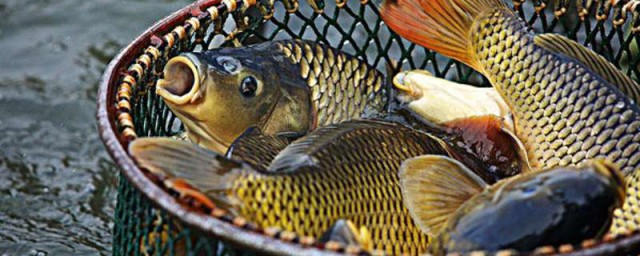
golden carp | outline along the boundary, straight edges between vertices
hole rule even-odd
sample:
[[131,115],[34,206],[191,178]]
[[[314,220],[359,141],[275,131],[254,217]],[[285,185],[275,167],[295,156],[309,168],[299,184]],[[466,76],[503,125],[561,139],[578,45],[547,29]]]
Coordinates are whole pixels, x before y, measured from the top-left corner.
[[636,103],[640,97],[640,89],[636,83],[603,58],[587,48],[562,36],[551,34],[536,35],[501,0],[386,0],[380,14],[390,28],[411,41],[467,64],[487,77],[509,107],[514,117],[515,132],[525,145],[529,162],[534,170],[550,169],[557,166],[578,165],[592,159],[605,159],[619,167],[627,178],[627,199],[621,211],[617,211],[612,228],[613,233],[623,233],[636,229],[640,224],[640,198],[636,191],[640,189],[637,170],[640,166],[640,110]]
[[[494,116],[476,116],[457,119],[439,126],[430,126],[425,130],[418,129],[438,139],[449,154],[462,161],[488,183],[492,184],[501,179],[529,171],[526,154],[520,141],[511,133],[504,129],[502,121]],[[230,147],[226,156],[250,165],[255,169],[276,172],[282,170],[277,165],[271,163],[283,156],[287,156],[292,149],[286,147],[302,135],[295,133],[281,133],[274,135],[266,135],[255,129],[251,129],[238,138]],[[324,136],[324,133],[312,133],[307,136]],[[318,138],[318,140],[325,140],[329,138]]]
[[289,40],[263,43],[239,48],[221,48],[199,53],[186,53],[170,59],[164,68],[164,78],[157,81],[156,92],[182,122],[191,141],[220,153],[226,152],[230,144],[250,127],[256,127],[266,134],[274,134],[280,132],[306,132],[321,126],[361,117],[376,117],[387,112],[389,88],[383,75],[365,62],[319,43],[297,40]]
[[468,253],[472,251],[483,251],[494,252],[505,249],[512,249],[522,252],[530,252],[541,246],[558,246],[566,244],[580,244],[583,240],[601,237],[610,226],[614,209],[621,206],[625,196],[625,187],[622,175],[616,167],[598,160],[586,164],[579,168],[573,167],[557,167],[547,171],[529,173],[503,180],[490,186],[460,163],[447,157],[427,155],[405,160],[400,168],[400,183],[407,207],[416,224],[432,238],[428,249],[435,255],[444,255],[449,252]]
[[365,227],[371,234],[373,247],[394,254],[408,253],[416,255],[426,249],[428,238],[414,225],[402,200],[397,173],[402,160],[425,154],[448,155],[441,143],[430,135],[413,130],[397,124],[374,121],[344,122],[319,128],[291,144],[273,160],[268,170],[256,170],[245,164],[224,157],[211,151],[186,143],[164,138],[141,138],[134,140],[128,150],[140,166],[162,176],[184,180],[211,200],[213,205],[224,208],[255,223],[261,228],[276,227],[302,235],[318,238],[340,219],[351,221],[357,227]]

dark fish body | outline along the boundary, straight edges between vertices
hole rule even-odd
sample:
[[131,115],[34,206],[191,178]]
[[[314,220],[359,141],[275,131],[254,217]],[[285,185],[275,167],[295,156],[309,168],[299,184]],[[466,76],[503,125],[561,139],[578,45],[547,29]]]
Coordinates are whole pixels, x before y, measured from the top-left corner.
[[171,59],[165,66],[163,79],[158,81],[156,91],[184,124],[190,140],[196,143],[221,153],[226,152],[231,143],[250,127],[256,127],[266,134],[275,134],[281,132],[307,132],[322,126],[356,118],[375,117],[387,113],[389,88],[383,75],[365,62],[319,43],[299,40],[287,40],[262,43],[244,47],[215,49],[200,53],[186,53]]
[[431,236],[430,251],[437,256],[453,252],[466,253],[474,251],[496,252],[500,250],[511,249],[521,252],[530,252],[541,246],[558,246],[566,244],[577,245],[587,239],[599,238],[607,231],[611,223],[614,209],[621,206],[625,197],[625,186],[623,178],[617,167],[601,161],[591,162],[580,167],[560,167],[540,172],[531,172],[507,179],[490,186],[460,163],[447,157],[426,155],[406,160],[401,167],[399,177],[406,205],[418,226]]
[[624,198],[619,196],[619,185],[611,183],[606,177],[593,172],[593,170],[580,170],[567,167],[537,174],[518,177],[497,187],[484,192],[463,205],[447,224],[438,237],[433,239],[432,247],[442,251],[469,252],[475,250],[496,251],[502,249],[513,249],[524,252],[531,251],[543,245],[559,246],[565,244],[579,244],[584,240],[598,237],[605,233],[610,226],[614,208],[621,206]]
[[[579,165],[588,160],[604,159],[618,166],[626,176],[629,196],[621,210],[617,212],[611,232],[625,233],[640,227],[640,199],[637,194],[640,162],[640,110],[637,105],[640,87],[603,58],[587,48],[561,36],[550,34],[536,35],[500,0],[438,0],[428,1],[398,0],[386,2],[382,14],[387,24],[400,34],[414,41],[467,64],[487,77],[514,114],[515,132],[525,145],[531,167],[535,170],[549,169],[558,166]],[[441,44],[443,40],[448,40],[448,44]]]
[[357,121],[322,127],[292,143],[276,156],[267,170],[255,170],[248,165],[225,158],[210,151],[188,144],[168,139],[140,138],[131,143],[130,152],[139,164],[153,173],[185,180],[194,188],[206,194],[217,205],[221,205],[263,228],[276,227],[302,235],[318,238],[339,220],[349,220],[357,227],[364,227],[370,232],[374,249],[382,250],[392,254],[417,254],[425,251],[428,243],[427,236],[415,226],[404,205],[398,182],[398,168],[404,159],[425,154],[448,155],[440,141],[429,135],[394,123],[374,121]]

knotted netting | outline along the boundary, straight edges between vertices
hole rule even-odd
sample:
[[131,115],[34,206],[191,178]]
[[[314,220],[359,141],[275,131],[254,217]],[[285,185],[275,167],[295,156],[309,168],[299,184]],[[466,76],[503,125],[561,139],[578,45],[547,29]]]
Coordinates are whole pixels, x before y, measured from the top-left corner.
[[[275,2],[271,0],[202,1],[162,21],[125,51],[119,61],[123,68],[105,76],[106,106],[113,109],[108,115],[119,144],[124,148],[133,138],[150,136],[175,136],[184,128],[154,91],[155,82],[161,77],[164,64],[172,57],[184,52],[198,52],[217,47],[231,47],[281,39],[299,38],[321,42],[362,59],[383,72],[417,69],[427,69],[437,76],[459,82],[488,87],[487,80],[468,67],[404,40],[390,30],[380,19],[376,3],[365,0],[313,1],[284,0]],[[180,206],[166,210],[166,197],[154,192],[149,192],[136,173],[137,169],[121,164],[124,173],[119,184],[114,232],[113,251],[115,255],[218,255],[253,254],[260,251],[262,245],[240,247],[233,236],[216,235],[196,223],[185,224]],[[516,0],[509,3],[538,33],[549,32],[560,33],[596,51],[614,64],[637,82],[640,75],[639,45],[640,41],[640,1],[570,1],[556,0],[527,2]],[[304,240],[283,232],[273,231],[266,235],[288,243],[306,245]],[[244,232],[261,233],[245,223],[235,223],[233,219],[220,218]],[[322,248],[336,252],[349,252],[349,248],[327,246]],[[161,183],[151,177],[147,184]],[[123,155],[112,152],[117,161]],[[272,248],[269,252],[281,252]]]

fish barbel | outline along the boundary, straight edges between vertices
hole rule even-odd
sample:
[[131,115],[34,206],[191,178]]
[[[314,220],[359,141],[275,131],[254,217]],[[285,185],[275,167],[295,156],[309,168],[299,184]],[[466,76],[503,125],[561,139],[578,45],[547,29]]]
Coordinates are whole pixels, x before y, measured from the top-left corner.
[[326,125],[357,118],[382,116],[387,110],[390,90],[383,75],[365,62],[319,43],[299,40],[286,40],[269,42],[238,48],[219,48],[200,53],[185,53],[169,60],[164,68],[164,78],[157,81],[156,92],[185,126],[186,133],[191,141],[220,153],[226,152],[231,143],[250,127],[256,127],[266,134],[273,134],[281,132],[307,132]]
[[627,179],[627,198],[621,210],[617,210],[612,229],[612,233],[626,233],[640,226],[640,198],[638,194],[640,173],[640,110],[636,103],[640,97],[638,85],[602,57],[585,47],[560,35],[550,34],[535,35],[501,0],[386,0],[380,13],[387,25],[405,38],[466,64],[486,76],[510,108],[514,118],[516,135],[524,142],[531,167],[535,170],[549,169],[558,166],[579,165],[590,159],[604,159],[621,168]]

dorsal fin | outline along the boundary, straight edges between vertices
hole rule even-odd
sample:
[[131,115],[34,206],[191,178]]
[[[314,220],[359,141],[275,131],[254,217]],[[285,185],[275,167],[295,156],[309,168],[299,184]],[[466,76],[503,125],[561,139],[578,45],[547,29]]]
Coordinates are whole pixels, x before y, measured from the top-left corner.
[[293,142],[275,156],[268,169],[269,172],[288,172],[292,170],[297,169],[302,166],[312,166],[316,165],[318,160],[313,157],[315,152],[322,149],[327,145],[336,141],[336,139],[351,131],[365,127],[376,127],[399,126],[398,124],[388,122],[372,120],[357,120],[355,121],[349,121],[334,125],[325,126],[320,128]]
[[250,165],[257,170],[266,170],[277,154],[298,137],[302,136],[304,134],[290,132],[271,135],[266,135],[258,128],[252,127],[248,129],[231,144],[226,155],[229,158],[241,161]]
[[588,48],[583,46],[576,42],[560,35],[554,34],[542,34],[535,37],[535,44],[557,54],[561,54],[574,59],[600,75],[604,79],[616,87],[636,103],[640,102],[640,86],[630,78],[603,57]]
[[405,160],[400,167],[399,176],[404,201],[414,221],[424,232],[431,236],[438,234],[452,214],[465,202],[473,196],[482,192],[488,185],[478,176],[459,162],[447,157],[435,155],[424,155]]

